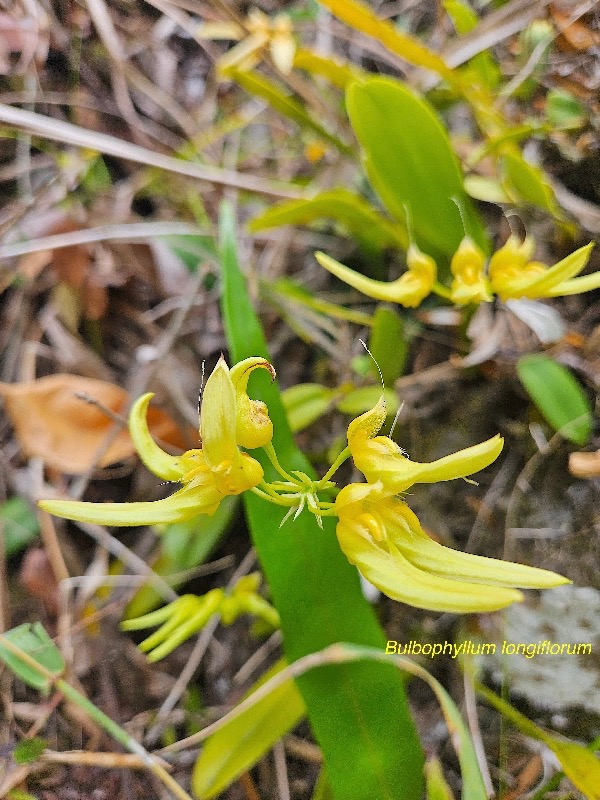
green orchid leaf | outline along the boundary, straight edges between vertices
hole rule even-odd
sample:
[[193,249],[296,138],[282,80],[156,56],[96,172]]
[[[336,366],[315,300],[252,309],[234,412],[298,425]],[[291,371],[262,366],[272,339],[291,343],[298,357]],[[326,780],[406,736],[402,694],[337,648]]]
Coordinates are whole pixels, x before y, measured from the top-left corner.
[[[390,664],[329,665],[304,675],[296,681],[305,702],[310,723],[323,752],[335,800],[412,800],[421,796],[423,755],[406,703],[403,679]],[[323,530],[306,510],[295,521],[290,520],[280,529],[283,509],[270,505],[256,495],[246,492],[244,499],[252,537],[281,619],[285,653],[289,663],[338,641],[350,641],[381,649],[385,647],[385,637],[368,602],[363,598],[356,570],[348,562],[337,545],[333,521],[325,517]],[[233,362],[255,355],[268,357],[265,339],[248,294],[236,255],[235,224],[231,210],[226,206],[222,210],[221,231],[223,276],[223,312]],[[314,476],[313,469],[294,443],[276,382],[272,384],[258,374],[251,393],[267,403],[274,426],[274,446],[285,469],[297,469]],[[261,459],[268,478],[274,474],[267,460]]]
[[[60,652],[41,624],[37,622],[32,624],[26,623],[11,629],[0,636],[0,658],[19,679],[46,695],[51,690],[51,678],[45,673],[51,673],[52,677],[57,677],[65,670],[65,662]],[[40,665],[44,672],[38,670],[31,664],[26,661],[5,644],[6,640]]]
[[10,557],[22,551],[27,545],[38,537],[40,530],[36,515],[28,503],[21,498],[16,496],[10,498],[0,505],[0,533],[3,537],[6,556]]
[[378,252],[385,248],[396,247],[407,248],[408,242],[405,226],[387,219],[361,197],[343,188],[337,188],[317,194],[314,198],[288,201],[275,205],[252,220],[249,225],[250,230],[257,231],[282,225],[306,224],[317,220],[332,219],[344,226],[366,252]]
[[505,187],[508,193],[513,196],[514,200],[535,206],[550,213],[555,218],[561,220],[565,219],[555,198],[554,192],[547,178],[539,167],[527,162],[518,150],[516,149],[503,153],[501,160],[504,176]]
[[391,78],[377,78],[349,85],[347,92],[347,107],[351,122],[362,149],[365,168],[371,184],[390,213],[399,221],[405,222],[408,212],[417,245],[441,264],[448,263],[466,233],[487,253],[489,246],[481,221],[463,187],[463,177],[446,130],[429,104],[401,83]]
[[[252,767],[275,743],[298,723],[306,713],[304,703],[294,681],[290,679],[276,688],[253,706],[233,718],[208,738],[194,767],[192,784],[195,796],[201,800],[208,800],[219,794],[244,772]],[[245,696],[252,693],[285,666],[285,661],[280,661],[256,683]]]
[[592,432],[593,417],[591,405],[581,386],[570,371],[544,354],[529,354],[519,359],[516,367],[518,376],[540,413],[552,428],[573,443],[583,447],[588,441]]
[[294,386],[280,393],[286,410],[290,429],[294,432],[299,432],[314,422],[331,409],[335,396],[335,391],[316,383],[307,383]]
[[[375,312],[369,340],[369,348],[374,359],[380,369],[384,384],[388,387],[392,387],[397,378],[402,375],[407,361],[409,348],[402,317],[396,310],[385,305],[379,305]],[[372,372],[378,377],[376,366],[372,363]]]

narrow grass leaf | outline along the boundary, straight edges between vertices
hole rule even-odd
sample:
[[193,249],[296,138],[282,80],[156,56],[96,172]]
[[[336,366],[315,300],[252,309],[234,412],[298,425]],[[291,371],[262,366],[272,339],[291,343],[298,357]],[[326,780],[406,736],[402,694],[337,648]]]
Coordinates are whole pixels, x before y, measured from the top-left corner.
[[[294,681],[290,679],[277,687],[260,701],[230,721],[208,738],[194,767],[192,784],[195,796],[201,800],[208,800],[219,794],[244,772],[252,767],[275,743],[301,720],[305,713],[304,703]],[[285,666],[285,662],[279,662],[256,683],[247,694],[251,694],[262,684]]]

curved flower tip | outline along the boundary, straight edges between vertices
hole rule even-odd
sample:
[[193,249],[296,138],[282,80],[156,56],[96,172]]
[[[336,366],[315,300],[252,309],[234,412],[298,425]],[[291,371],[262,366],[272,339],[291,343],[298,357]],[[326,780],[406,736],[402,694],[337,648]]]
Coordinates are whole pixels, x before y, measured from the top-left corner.
[[154,395],[153,393],[146,393],[137,399],[133,404],[130,411],[128,425],[130,434],[141,460],[149,470],[166,481],[179,481],[183,474],[180,458],[169,454],[162,450],[155,442],[149,430],[147,422],[147,413],[149,404]]
[[570,582],[554,572],[455,551],[432,540],[422,529],[416,515],[399,499],[385,496],[384,484],[372,484],[356,484],[343,488],[336,500],[336,510],[339,516],[337,534],[341,549],[371,583],[393,599],[424,609],[457,613],[487,612],[499,609],[523,599],[517,588],[546,588]]
[[450,289],[450,295],[452,302],[462,306],[471,303],[489,302],[493,299],[485,273],[485,256],[483,252],[473,241],[470,237],[465,236],[451,260],[451,272],[454,277]]
[[231,368],[230,375],[236,394],[236,439],[238,445],[251,449],[266,446],[273,438],[273,425],[268,413],[268,408],[264,402],[250,399],[247,393],[247,385],[250,374],[257,368],[266,369],[271,375],[272,380],[275,380],[276,375],[274,367],[265,359],[258,357],[252,357],[239,362]]
[[407,458],[400,447],[387,436],[376,436],[385,418],[385,402],[383,396],[374,408],[352,421],[348,428],[348,443],[355,465],[365,476],[370,483],[381,481],[390,495],[403,492],[416,483],[429,483],[457,479],[476,473],[495,461],[503,447],[503,438],[497,435],[484,442],[429,463],[414,462]]
[[426,296],[430,294],[436,279],[436,266],[434,260],[412,245],[407,254],[407,262],[408,270],[395,281],[387,282],[380,281],[369,278],[349,268],[321,252],[316,252],[315,257],[318,263],[342,281],[361,292],[368,297],[386,302],[396,303],[410,308],[418,306]]
[[492,287],[502,300],[510,299],[555,297],[586,292],[600,287],[600,271],[585,276],[577,277],[588,262],[594,243],[581,247],[551,267],[540,262],[528,260],[533,252],[533,240],[526,239],[520,246],[516,237],[511,236],[505,245],[491,257],[489,268],[489,274]]

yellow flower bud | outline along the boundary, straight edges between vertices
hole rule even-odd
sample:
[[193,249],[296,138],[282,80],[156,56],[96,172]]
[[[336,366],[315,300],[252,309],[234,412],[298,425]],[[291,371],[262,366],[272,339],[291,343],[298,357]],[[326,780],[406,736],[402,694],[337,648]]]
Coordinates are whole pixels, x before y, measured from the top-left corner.
[[485,256],[481,249],[476,245],[470,237],[465,236],[451,261],[451,271],[454,278],[450,290],[451,299],[455,304],[464,305],[470,303],[488,302],[492,300],[492,294],[485,273]]

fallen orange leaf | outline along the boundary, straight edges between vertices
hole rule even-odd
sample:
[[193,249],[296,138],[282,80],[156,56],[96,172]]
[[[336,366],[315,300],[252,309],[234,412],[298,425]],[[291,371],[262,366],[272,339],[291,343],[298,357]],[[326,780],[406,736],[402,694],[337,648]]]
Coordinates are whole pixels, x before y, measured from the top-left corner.
[[593,452],[572,452],[569,456],[569,470],[574,476],[584,478],[593,478],[600,477],[600,449]]
[[[0,394],[23,451],[29,456],[41,457],[48,465],[70,474],[82,473],[94,466],[103,467],[129,457],[136,452],[126,427],[120,430],[106,451],[97,457],[115,423],[101,406],[117,414],[126,414],[129,397],[123,389],[109,382],[67,374],[57,374],[28,382],[14,384],[0,383]],[[150,407],[148,414],[148,424],[155,438],[184,450],[189,446],[176,424],[164,411]],[[89,397],[92,403],[80,398],[77,394]]]

